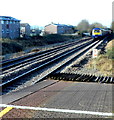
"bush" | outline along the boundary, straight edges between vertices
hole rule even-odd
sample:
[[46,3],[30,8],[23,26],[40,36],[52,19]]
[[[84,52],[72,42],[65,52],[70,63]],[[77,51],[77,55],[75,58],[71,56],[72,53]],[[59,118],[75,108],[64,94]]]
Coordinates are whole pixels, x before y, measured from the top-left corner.
[[106,54],[109,59],[114,59],[114,49],[113,47],[111,51],[111,49],[107,50],[107,53]]
[[106,47],[106,56],[110,59],[114,59],[114,40],[113,40],[109,42]]
[[12,53],[19,52],[23,50],[23,47],[15,42],[8,43],[4,42],[3,44],[2,42],[2,53],[3,55],[6,54]]
[[3,55],[11,53],[15,53],[18,52],[23,51],[31,47],[37,47],[41,46],[46,45],[57,43],[64,42],[72,39],[76,39],[77,37],[78,36],[67,35],[51,34],[43,36],[36,36],[32,38],[32,37],[28,39],[18,39],[14,40],[6,39],[0,39],[0,43],[2,43],[2,53]]
[[66,40],[65,37],[61,36],[63,35],[55,34],[50,34],[45,36],[44,37],[44,41],[49,44],[57,43],[62,42]]

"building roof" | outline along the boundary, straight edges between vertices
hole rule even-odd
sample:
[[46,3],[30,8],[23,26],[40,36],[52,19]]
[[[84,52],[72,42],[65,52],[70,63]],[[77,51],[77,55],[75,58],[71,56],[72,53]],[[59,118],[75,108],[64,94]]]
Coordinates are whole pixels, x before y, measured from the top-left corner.
[[30,26],[28,23],[20,23],[20,26],[24,27],[29,25]]
[[18,21],[22,21],[15,18],[8,16],[0,16],[0,20],[9,20]]
[[52,23],[47,25],[44,27],[51,25],[53,25],[63,27],[74,27],[72,25],[60,24]]

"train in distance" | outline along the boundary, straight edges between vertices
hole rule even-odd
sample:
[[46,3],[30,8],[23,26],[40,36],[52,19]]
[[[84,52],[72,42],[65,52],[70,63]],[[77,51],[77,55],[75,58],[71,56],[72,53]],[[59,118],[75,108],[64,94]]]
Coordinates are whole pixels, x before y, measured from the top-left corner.
[[105,29],[99,28],[93,28],[91,32],[89,33],[90,32],[86,33],[82,33],[82,36],[89,36],[96,40],[97,39],[102,39],[108,35],[110,35],[114,32],[109,28],[103,28]]
[[100,28],[94,28],[93,30],[92,28],[91,35],[93,39],[102,39],[107,36],[111,35],[113,32],[111,29],[107,28],[104,29]]

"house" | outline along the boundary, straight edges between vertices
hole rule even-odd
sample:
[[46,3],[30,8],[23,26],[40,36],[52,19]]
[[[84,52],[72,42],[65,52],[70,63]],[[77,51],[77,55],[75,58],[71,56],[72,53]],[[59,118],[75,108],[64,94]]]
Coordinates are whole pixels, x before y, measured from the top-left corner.
[[0,16],[0,38],[6,38],[15,39],[20,37],[20,20],[17,19],[9,16]]
[[60,24],[56,24],[52,23],[50,24],[45,26],[44,30],[45,34],[70,34],[74,33],[74,27],[70,25]]
[[20,37],[26,37],[30,36],[30,25],[27,23],[20,23]]
[[31,28],[30,33],[31,38],[32,36],[36,36],[40,34],[41,32],[42,31],[38,29],[40,28]]

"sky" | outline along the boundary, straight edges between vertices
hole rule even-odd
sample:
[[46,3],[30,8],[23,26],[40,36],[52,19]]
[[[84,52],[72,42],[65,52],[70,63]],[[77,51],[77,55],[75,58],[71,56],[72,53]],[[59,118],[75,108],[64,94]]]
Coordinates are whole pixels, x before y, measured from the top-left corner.
[[51,23],[51,22],[56,23],[64,24],[68,24],[72,25],[77,26],[81,20],[86,19],[91,24],[95,22],[98,22],[104,25],[105,26],[110,27],[112,20],[112,4],[113,0],[0,0],[0,16],[10,16],[18,19],[21,20],[21,23],[28,23],[31,25],[44,26]]

